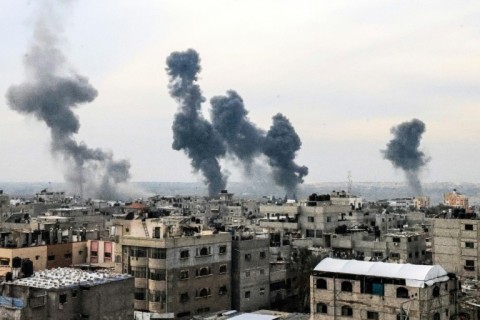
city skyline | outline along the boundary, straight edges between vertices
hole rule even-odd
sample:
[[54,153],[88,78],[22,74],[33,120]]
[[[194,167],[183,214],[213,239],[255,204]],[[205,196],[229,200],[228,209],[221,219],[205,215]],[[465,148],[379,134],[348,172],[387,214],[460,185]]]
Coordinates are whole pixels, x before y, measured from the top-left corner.
[[[131,161],[131,181],[199,181],[202,176],[192,174],[188,157],[181,151],[172,150],[172,124],[177,105],[169,96],[165,60],[171,52],[192,48],[199,52],[202,65],[199,83],[207,100],[233,89],[243,98],[250,120],[266,131],[270,127],[272,116],[281,111],[290,121],[303,142],[296,159],[310,168],[304,182],[345,181],[349,171],[355,181],[405,181],[404,174],[383,157],[381,152],[392,138],[390,129],[400,123],[417,118],[424,122],[426,129],[419,147],[431,160],[420,173],[421,181],[474,181],[480,179],[480,170],[475,165],[474,154],[478,151],[474,141],[480,134],[476,120],[480,96],[474,91],[479,80],[480,29],[476,21],[480,8],[477,4],[463,5],[441,2],[404,3],[369,1],[365,3],[283,2],[204,1],[200,3],[185,1],[145,1],[140,4],[129,1],[82,1],[63,7],[59,12],[63,32],[58,34],[69,67],[87,78],[98,91],[98,99],[74,109],[81,124],[76,140],[113,152],[116,158]],[[4,42],[1,63],[0,90],[4,95],[0,109],[0,134],[4,137],[1,164],[4,169],[1,181],[63,181],[62,161],[50,155],[50,134],[43,123],[15,112],[6,104],[5,93],[10,86],[21,83],[25,77],[22,61],[31,44],[34,16],[39,4],[27,1],[1,3],[1,36]],[[222,160],[222,168],[230,173],[229,182],[244,179],[233,160]],[[201,109],[208,119],[210,106],[206,101]]]

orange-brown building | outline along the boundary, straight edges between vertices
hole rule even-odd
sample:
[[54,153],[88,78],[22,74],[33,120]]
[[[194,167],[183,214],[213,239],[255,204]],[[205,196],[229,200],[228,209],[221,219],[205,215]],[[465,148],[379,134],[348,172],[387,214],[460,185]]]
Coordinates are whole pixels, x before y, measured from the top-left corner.
[[468,197],[460,193],[455,189],[451,192],[448,192],[444,194],[444,204],[451,207],[458,208],[468,209],[469,205],[468,201]]

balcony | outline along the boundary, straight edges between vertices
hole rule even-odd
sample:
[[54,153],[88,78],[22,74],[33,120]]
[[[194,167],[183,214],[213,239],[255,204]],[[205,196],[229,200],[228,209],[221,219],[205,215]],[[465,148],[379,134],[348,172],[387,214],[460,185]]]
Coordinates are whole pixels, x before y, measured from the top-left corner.
[[148,280],[148,289],[151,291],[166,291],[166,281],[164,281]]
[[149,258],[148,261],[148,267],[151,269],[166,269],[166,259],[159,259]]
[[146,267],[148,262],[148,258],[144,257],[130,257],[130,265],[133,267]]

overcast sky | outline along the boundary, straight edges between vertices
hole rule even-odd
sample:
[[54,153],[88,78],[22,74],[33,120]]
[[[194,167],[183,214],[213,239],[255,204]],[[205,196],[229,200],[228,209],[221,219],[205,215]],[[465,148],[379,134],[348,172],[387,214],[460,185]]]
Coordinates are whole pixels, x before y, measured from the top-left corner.
[[[263,129],[269,129],[272,115],[280,112],[289,118],[304,143],[297,157],[298,164],[308,166],[310,170],[305,182],[346,181],[349,170],[354,181],[404,181],[403,172],[394,169],[389,161],[383,159],[380,152],[391,138],[390,127],[417,117],[425,123],[426,129],[420,147],[431,160],[421,174],[423,182],[446,181],[480,181],[480,168],[477,157],[480,151],[480,3],[475,1],[283,1],[277,0],[159,1],[81,0],[62,10],[62,49],[71,68],[88,78],[100,94],[97,99],[76,109],[81,125],[77,140],[112,151],[117,159],[127,158],[131,161],[132,181],[198,181],[199,177],[192,174],[188,158],[183,152],[173,150],[171,125],[177,106],[168,94],[165,61],[170,52],[193,48],[200,53],[202,69],[199,83],[207,99],[233,88],[243,97],[250,119]],[[7,105],[4,94],[10,85],[20,83],[26,78],[22,60],[31,43],[34,17],[40,1],[5,0],[0,2],[0,36],[2,43],[0,54],[0,134],[1,138],[0,181],[63,181],[62,160],[53,158],[50,152],[50,132],[44,124],[35,119],[12,111]],[[233,162],[223,162],[223,168],[231,172],[230,180],[238,181],[242,178]],[[209,115],[209,102],[203,105],[204,115]]]

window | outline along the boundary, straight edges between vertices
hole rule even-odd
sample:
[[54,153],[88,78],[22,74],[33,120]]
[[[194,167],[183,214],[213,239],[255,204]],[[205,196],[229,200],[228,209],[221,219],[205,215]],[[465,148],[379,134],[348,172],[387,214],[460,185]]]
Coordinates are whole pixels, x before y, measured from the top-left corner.
[[[150,248],[149,255],[150,258],[155,259],[166,259],[166,249],[162,248]],[[188,255],[187,256],[188,258]]]
[[474,271],[475,269],[475,261],[473,260],[466,260],[465,263],[464,269],[468,271]]
[[205,298],[209,296],[210,296],[210,288],[201,288],[203,289],[199,289],[201,290],[196,292],[196,297],[201,298]]
[[392,259],[398,259],[400,258],[400,254],[398,253],[394,253],[393,251],[390,255]]
[[246,299],[250,298],[250,291],[245,291],[245,296],[244,294],[245,298],[248,298]]
[[132,249],[131,247],[130,256],[139,258],[137,257],[143,258],[147,257],[147,252],[146,248],[140,247],[133,247]]
[[265,273],[265,269],[261,268],[263,269],[260,269],[260,275],[264,275]]
[[161,228],[159,227],[154,227],[153,238],[161,238]]
[[121,256],[120,255],[116,255],[115,259],[115,263],[121,263],[122,259],[121,261]]
[[177,316],[178,318],[190,316],[191,314],[191,312],[189,311],[184,311],[186,312],[181,312],[177,314]]
[[266,252],[265,251],[261,251],[260,254],[260,259],[265,259],[266,257]]
[[317,289],[327,289],[327,283],[325,279],[317,279],[316,286]]
[[219,268],[219,273],[226,273],[227,271],[227,266],[225,265],[221,265]]
[[244,258],[245,256],[245,261],[251,261],[251,254],[245,254],[245,255]]
[[396,237],[395,237],[391,240],[395,243],[400,243],[400,238]]
[[158,270],[152,269],[149,276],[149,279],[156,281],[165,281],[166,277],[166,274],[164,270]]
[[440,315],[438,312],[433,315],[433,320],[440,320],[441,318],[440,319]]
[[224,246],[220,246],[219,249],[219,254],[226,254],[227,250],[227,246],[223,245]]
[[409,296],[408,289],[407,289],[404,287],[398,287],[396,291],[396,294],[397,298],[409,298]]
[[210,269],[210,267],[203,267],[201,268],[196,270],[196,276],[198,277],[207,276],[211,274]]
[[205,307],[197,309],[197,314],[208,312],[210,311],[210,308],[208,307]]
[[313,216],[309,216],[308,218],[308,222],[312,222],[313,224],[314,220],[314,217]]
[[343,281],[341,284],[341,291],[348,292],[352,292],[352,283],[348,281]]
[[91,257],[98,257],[98,252],[96,251],[91,251]]
[[59,297],[59,303],[62,304],[66,303],[67,301],[67,295],[65,294],[60,294]]
[[372,311],[367,311],[367,319],[377,320],[379,319],[379,315],[378,312]]
[[474,224],[465,224],[465,230],[470,230],[468,231],[473,230],[474,230],[473,225]]
[[146,278],[146,268],[144,267],[132,267],[133,275],[136,278]]
[[324,303],[317,303],[316,307],[316,311],[317,313],[326,314],[327,312],[327,305]]
[[314,238],[315,236],[315,230],[309,229],[307,229],[306,232],[306,237],[309,238]]
[[264,295],[265,293],[265,288],[260,288],[259,291],[259,295]]
[[181,280],[188,279],[189,277],[189,275],[188,270],[184,270],[180,271],[180,278]]
[[353,315],[353,309],[351,307],[347,306],[342,306],[341,311],[341,315],[347,317],[352,317]]
[[331,222],[331,217],[327,217],[326,223],[327,222]]
[[135,300],[145,300],[146,296],[145,291],[145,289],[139,288],[135,288],[134,297]]
[[210,247],[203,247],[199,250],[197,247],[197,256],[207,256],[211,254],[211,251]]
[[105,252],[104,254],[104,258],[111,258],[111,253],[109,252]]
[[439,297],[440,295],[440,288],[439,286],[435,286],[432,291],[432,296],[435,297]]
[[49,255],[47,259],[49,260],[47,261],[51,261],[55,260],[55,255]]
[[164,302],[166,299],[166,293],[163,291],[149,291],[149,301],[152,302]]
[[180,259],[185,259],[189,258],[189,251],[187,250],[182,250],[180,253]]
[[219,295],[223,295],[227,294],[227,287],[228,286],[224,285],[220,287],[219,290]]
[[184,292],[186,293],[181,293],[180,296],[180,302],[184,303],[188,301],[189,299],[189,297],[188,292]]
[[465,247],[468,248],[472,248],[473,250],[474,246],[474,242],[465,242]]

